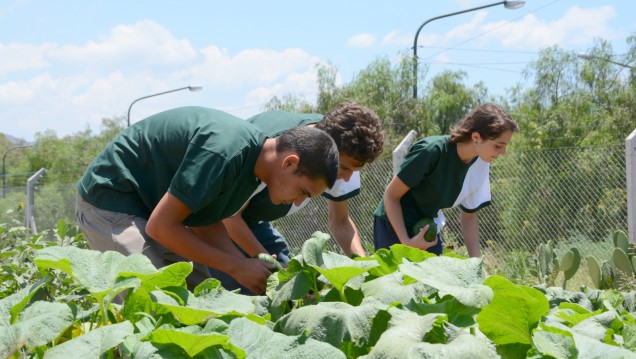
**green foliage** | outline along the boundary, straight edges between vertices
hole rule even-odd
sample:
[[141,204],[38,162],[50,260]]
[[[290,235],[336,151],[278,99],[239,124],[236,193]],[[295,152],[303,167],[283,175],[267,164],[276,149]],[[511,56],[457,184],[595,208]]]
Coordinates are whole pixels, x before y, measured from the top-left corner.
[[[35,252],[48,247],[69,246],[76,248],[86,247],[83,236],[76,227],[72,227],[63,221],[58,221],[57,228],[33,235],[31,230],[22,226],[0,225],[0,268],[0,298],[23,289],[40,281],[46,281],[50,287],[63,287],[67,285],[66,278],[55,273],[40,272],[34,262]],[[62,294],[68,296],[72,295],[70,291]]]
[[[182,262],[157,270],[141,255],[123,256],[114,252],[103,253],[67,246],[46,246],[33,252],[25,261],[40,267],[28,285],[0,298],[0,357],[58,357],[62,356],[141,357],[245,358],[250,357],[303,358],[397,358],[445,352],[451,357],[491,358],[499,355],[507,357],[571,357],[583,352],[596,356],[603,353],[611,357],[629,357],[636,348],[636,322],[628,310],[633,311],[635,300],[632,293],[591,291],[575,293],[547,288],[541,290],[514,284],[499,276],[484,277],[481,259],[434,255],[409,247],[397,245],[366,258],[351,259],[325,250],[329,236],[318,232],[313,235],[287,268],[271,274],[281,286],[269,286],[268,297],[251,297],[224,290],[217,280],[204,281],[191,292],[186,288],[185,279],[192,269],[191,264]],[[62,244],[71,242],[72,227],[60,221],[55,231]],[[38,242],[26,232],[15,229],[3,232],[8,237],[23,237],[19,242]],[[113,304],[110,300],[123,290],[128,291],[121,304]],[[65,281],[57,282],[51,277],[54,273],[67,275]],[[72,292],[82,293],[84,297],[61,295]]]
[[615,247],[610,258],[604,261],[599,266],[599,261],[593,256],[587,256],[588,270],[594,286],[599,289],[609,289],[634,290],[636,287],[636,270],[634,266],[636,262],[636,246],[629,243],[626,233],[620,230],[615,232],[612,237],[612,241]]
[[562,286],[564,290],[568,280],[574,276],[578,270],[581,262],[581,254],[577,247],[573,247],[564,253],[559,261],[551,240],[538,246],[536,257],[527,257],[527,265],[531,268],[530,273],[537,277],[541,283],[549,286],[553,286],[559,273],[563,271],[563,281]]

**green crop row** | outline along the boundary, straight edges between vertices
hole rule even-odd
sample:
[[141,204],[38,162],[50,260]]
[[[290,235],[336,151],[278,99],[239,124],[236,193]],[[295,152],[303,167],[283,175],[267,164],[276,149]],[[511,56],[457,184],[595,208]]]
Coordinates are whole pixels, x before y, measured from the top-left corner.
[[[189,292],[184,281],[192,269],[191,263],[181,262],[158,270],[142,255],[124,256],[115,252],[100,252],[79,248],[80,236],[61,222],[54,231],[33,236],[25,228],[0,226],[0,240],[7,245],[0,251],[3,268],[15,266],[0,297],[0,358],[121,358],[427,358],[551,358],[636,357],[636,292],[624,293],[612,288],[570,292],[559,287],[517,285],[498,275],[485,276],[482,259],[461,257],[450,251],[439,257],[401,244],[380,250],[368,257],[351,258],[326,250],[331,237],[319,231],[305,242],[300,252],[288,265],[269,276],[266,296],[247,296],[225,290],[216,280],[208,280]],[[540,267],[571,271],[577,258],[555,260],[544,246]],[[550,278],[550,272],[541,268],[542,278]]]

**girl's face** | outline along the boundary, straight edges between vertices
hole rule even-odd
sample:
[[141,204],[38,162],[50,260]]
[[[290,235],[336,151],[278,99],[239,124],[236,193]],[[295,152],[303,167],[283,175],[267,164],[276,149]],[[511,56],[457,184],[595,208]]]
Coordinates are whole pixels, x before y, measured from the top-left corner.
[[489,163],[496,158],[500,156],[504,156],[506,152],[507,145],[511,140],[513,133],[512,131],[507,131],[502,133],[499,137],[491,140],[482,139],[478,133],[473,133],[472,138],[475,143],[475,147],[478,155],[482,160]]

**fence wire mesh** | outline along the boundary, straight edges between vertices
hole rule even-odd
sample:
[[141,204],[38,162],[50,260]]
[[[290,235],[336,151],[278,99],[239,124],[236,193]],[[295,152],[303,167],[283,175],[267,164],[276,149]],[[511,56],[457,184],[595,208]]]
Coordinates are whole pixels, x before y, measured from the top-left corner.
[[[604,241],[617,229],[627,231],[627,201],[625,151],[624,144],[599,148],[565,148],[545,150],[533,150],[511,149],[506,156],[493,162],[491,172],[492,204],[479,211],[480,230],[483,249],[492,256],[502,256],[520,249],[533,252],[540,243],[550,240],[565,243],[579,242],[583,244]],[[392,163],[388,157],[367,165],[362,172],[362,189],[360,194],[350,200],[349,209],[367,252],[372,252],[373,224],[372,214],[392,176]],[[53,228],[59,218],[74,224],[75,183],[53,183],[46,177],[53,175],[57,169],[51,168],[38,184],[35,199],[34,215],[38,230]],[[275,221],[274,225],[288,241],[293,252],[297,253],[306,239],[315,231],[329,232],[327,221],[327,205],[322,197],[313,200],[302,210],[290,216]],[[0,199],[0,223],[24,221],[23,205],[27,190],[16,185],[17,178],[12,178],[6,189],[6,198]],[[445,210],[447,222],[443,235],[446,242],[455,244],[458,251],[463,253],[458,209]],[[329,249],[341,251],[333,240]],[[582,254],[596,249],[580,247]]]
[[[523,150],[509,151],[507,155],[494,161],[491,168],[492,204],[479,211],[480,233],[483,249],[495,247],[499,250],[512,251],[521,249],[533,252],[538,245],[549,240],[556,241],[590,239],[597,241],[605,239],[618,229],[627,231],[627,202],[624,145],[602,148],[568,148],[545,150]],[[365,248],[372,249],[373,229],[372,214],[392,176],[392,164],[390,159],[383,159],[366,166],[362,173],[362,192],[350,201],[350,215],[356,224]],[[293,249],[299,249],[304,241],[316,230],[328,232],[327,213],[325,199],[312,200],[306,208],[290,216],[275,221],[274,225],[287,239]],[[447,225],[443,231],[444,241],[462,247],[458,208],[445,210]],[[330,250],[339,251],[338,247],[332,243]]]

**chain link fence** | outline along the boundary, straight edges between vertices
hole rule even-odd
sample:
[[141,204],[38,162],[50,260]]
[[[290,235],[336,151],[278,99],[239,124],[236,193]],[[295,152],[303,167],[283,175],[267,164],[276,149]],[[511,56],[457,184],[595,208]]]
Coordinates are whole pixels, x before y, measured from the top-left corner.
[[[595,242],[606,242],[615,230],[627,231],[627,201],[625,169],[625,149],[623,145],[600,148],[567,148],[544,150],[512,150],[505,156],[493,162],[491,168],[492,204],[479,211],[480,235],[484,252],[495,260],[506,253],[521,250],[534,252],[538,245],[549,240],[566,245],[579,245],[582,254],[598,251],[598,246],[590,245]],[[373,212],[392,176],[392,162],[387,158],[368,164],[362,172],[362,189],[359,195],[350,200],[350,214],[357,226],[363,244],[370,252],[373,247]],[[274,222],[275,226],[288,241],[296,252],[313,232],[319,230],[328,233],[326,201],[321,198],[311,201],[303,210]],[[458,208],[445,210],[447,225],[443,231],[444,242],[453,244],[459,252],[464,254]],[[330,250],[339,251],[338,245],[332,242]]]
[[[511,149],[506,156],[493,162],[491,169],[492,204],[478,212],[483,253],[495,264],[498,259],[503,260],[510,253],[517,251],[534,252],[540,243],[551,240],[564,246],[577,245],[583,255],[605,251],[609,254],[611,250],[611,234],[617,230],[627,231],[627,203],[625,149],[624,144],[604,147],[537,150]],[[383,158],[366,166],[362,173],[362,189],[360,194],[350,200],[349,209],[367,252],[373,251],[373,212],[392,176],[392,163],[390,158]],[[74,225],[75,183],[61,184],[51,183],[45,175],[38,183],[35,194],[34,217],[39,230],[52,228],[60,218]],[[323,198],[316,198],[296,214],[274,221],[275,226],[288,241],[294,254],[298,252],[304,242],[315,231],[329,232],[327,221],[327,206]],[[6,197],[0,200],[0,223],[24,222],[25,187],[16,186],[16,179],[12,178],[6,192]],[[465,254],[459,222],[459,209],[446,210],[447,225],[443,231],[445,242],[454,244],[459,253]],[[609,247],[593,246],[597,242],[610,243]],[[340,251],[339,247],[332,241],[330,250]],[[50,174],[57,169],[47,169]],[[24,184],[29,175],[25,173]]]

